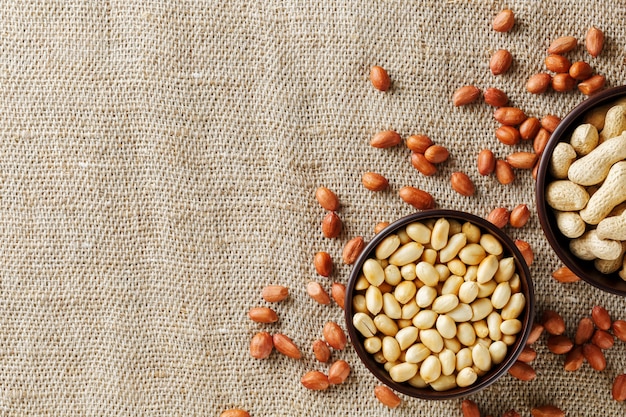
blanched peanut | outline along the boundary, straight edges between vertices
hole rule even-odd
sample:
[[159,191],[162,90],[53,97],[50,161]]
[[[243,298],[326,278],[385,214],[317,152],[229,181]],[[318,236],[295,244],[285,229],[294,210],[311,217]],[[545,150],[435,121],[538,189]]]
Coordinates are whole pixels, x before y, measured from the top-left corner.
[[481,231],[479,227],[469,222],[467,222],[462,225],[462,233],[466,234],[467,243],[479,243],[481,236]]
[[469,304],[464,303],[460,303],[456,308],[445,314],[457,323],[461,322],[465,322],[471,320],[473,312]]
[[401,246],[388,258],[390,264],[398,266],[402,266],[413,262],[420,258],[424,249],[423,245],[417,242],[410,242]]
[[424,244],[430,243],[431,235],[431,229],[422,223],[418,222],[410,223],[406,228],[406,233],[410,238],[419,243]]
[[419,371],[420,375],[426,383],[431,383],[439,378],[441,374],[441,364],[439,360],[436,356],[430,355],[423,361]]
[[393,367],[388,371],[392,379],[396,382],[403,382],[407,381],[416,375],[418,371],[418,365],[411,363],[405,362],[397,365]]
[[368,282],[372,285],[379,286],[384,280],[385,275],[384,271],[379,262],[373,259],[367,259],[362,266],[362,270],[364,275]]
[[367,313],[368,312],[366,303],[365,296],[361,294],[358,294],[353,297],[352,304],[353,302],[353,308],[355,312]]
[[437,297],[433,302],[431,308],[435,313],[442,314],[447,313],[457,307],[459,303],[458,297],[453,294],[447,294]]
[[404,281],[397,285],[394,292],[394,296],[399,303],[404,304],[408,303],[415,295],[417,291],[416,285],[411,281]]
[[491,355],[487,347],[479,343],[473,346],[472,352],[472,356],[473,362],[481,371],[487,371],[491,369],[492,363]]
[[468,266],[466,270],[466,274],[464,276],[464,280],[466,281],[470,281],[475,282],[477,279],[477,273],[478,265],[470,265],[472,266]]
[[[399,303],[393,294],[389,293],[386,293],[382,295],[383,306],[382,307],[385,314],[389,317],[393,319],[402,319],[402,309]],[[376,312],[371,314],[377,314]]]
[[444,346],[445,348],[450,350],[456,354],[461,348],[461,344],[460,343],[456,337],[448,339],[443,339],[444,341]]
[[396,322],[400,330],[407,327],[412,326],[412,320],[410,319],[397,319]]
[[467,268],[465,264],[459,259],[455,258],[450,261],[447,264],[449,271],[454,275],[463,276],[466,274]]
[[413,326],[408,326],[398,331],[395,337],[399,344],[401,350],[407,350],[410,346],[414,344],[418,337],[419,330]]
[[403,245],[408,243],[412,241],[411,240],[410,235],[409,237],[405,229],[401,229],[399,230],[398,230],[397,234],[400,240],[402,246]]
[[492,295],[497,285],[497,284],[494,279],[490,280],[485,283],[477,283],[479,291],[478,294],[478,298],[482,299],[488,297]]
[[447,315],[441,314],[437,319],[435,324],[436,328],[439,333],[443,338],[450,339],[456,336],[457,329],[455,321]]
[[426,388],[428,385],[418,373],[412,378],[407,381],[408,384],[414,387],[419,388]]
[[419,335],[421,343],[422,343],[432,352],[437,353],[441,351],[444,347],[442,335],[435,329],[426,329],[421,331],[420,331]]
[[456,380],[455,376],[451,375],[441,375],[438,379],[430,383],[431,388],[436,391],[446,391],[452,389],[456,387]]
[[472,367],[468,367],[461,369],[458,373],[456,377],[456,384],[460,387],[467,387],[475,383],[478,377],[477,373],[473,369]]
[[508,349],[508,345],[500,340],[492,343],[488,348],[493,364],[499,364],[505,359]]
[[375,255],[377,259],[385,259],[391,256],[399,247],[401,243],[400,239],[397,235],[393,234],[388,236],[379,243],[375,251]]
[[503,321],[500,326],[500,329],[503,335],[514,335],[520,332],[522,327],[522,324],[520,320],[516,319],[509,319]]
[[456,336],[461,343],[466,346],[470,346],[475,343],[476,337],[475,331],[473,327],[470,323],[466,322],[462,322],[457,325],[457,332]]
[[555,211],[555,215],[557,226],[561,233],[565,236],[571,239],[578,238],[585,232],[586,228],[586,224],[578,212],[571,212]]
[[493,306],[490,300],[486,298],[480,298],[470,304],[472,309],[473,313],[472,321],[476,321],[481,320],[487,317],[493,310]]
[[501,341],[508,346],[509,346],[513,345],[516,341],[517,339],[516,335],[505,335],[503,334]]
[[397,361],[401,354],[401,350],[397,340],[393,337],[389,336],[385,336],[382,340],[382,349],[383,355],[388,362],[392,362]]
[[423,343],[417,343],[408,348],[406,352],[405,358],[407,362],[412,363],[419,363],[423,361],[429,356],[430,356],[431,352]]
[[383,306],[383,297],[381,292],[379,288],[372,285],[367,290],[365,295],[367,310],[374,315],[377,315],[381,310]]
[[435,264],[434,266],[437,271],[439,275],[439,282],[441,283],[445,283],[450,276],[450,271],[447,266],[448,265],[442,264]]
[[437,297],[437,291],[434,287],[424,286],[418,290],[415,298],[417,305],[421,308],[426,308],[430,306]]
[[514,294],[520,292],[521,290],[521,281],[518,274],[516,273],[515,273],[512,278],[508,281],[511,288],[511,292]]
[[376,362],[380,364],[384,364],[387,362],[382,353],[382,349],[374,354],[373,353],[373,358]]
[[502,333],[500,329],[502,322],[502,318],[498,312],[491,312],[487,317],[487,324],[489,332],[489,338],[495,341],[499,341],[502,337]]
[[[391,362],[385,360],[383,368],[388,372],[390,371],[390,369],[397,365],[401,363],[399,360]],[[382,354],[382,351],[381,352]]]
[[476,337],[480,339],[485,338],[489,335],[489,332],[485,319],[480,320],[472,322],[472,325],[476,334]]
[[353,324],[356,329],[366,338],[374,336],[377,332],[377,328],[373,320],[367,313],[357,312],[353,317]]
[[509,283],[505,281],[498,284],[495,289],[491,297],[492,304],[495,309],[500,309],[504,307],[508,302],[510,298],[511,294],[511,289]]
[[499,262],[498,258],[494,255],[490,254],[483,259],[478,266],[477,275],[477,281],[479,284],[483,284],[491,280],[494,276],[499,267]]
[[512,295],[509,301],[505,307],[501,311],[501,316],[503,320],[508,320],[518,318],[525,306],[525,296],[521,293],[517,293]]
[[419,306],[417,304],[415,299],[414,299],[402,306],[401,311],[401,318],[403,319],[407,319],[412,320],[415,316],[420,310]]
[[459,288],[458,295],[460,302],[468,304],[474,301],[478,295],[479,290],[478,285],[475,281],[465,281]]
[[380,338],[376,336],[371,337],[367,338],[364,341],[364,347],[367,352],[371,354],[373,354],[379,352],[382,348],[382,342]]
[[434,265],[437,259],[437,255],[438,255],[437,251],[431,248],[427,248],[422,255],[421,260],[432,265]]
[[436,268],[431,264],[427,262],[420,262],[415,266],[415,271],[418,279],[428,286],[432,287],[436,286],[439,282],[440,277],[438,272]]
[[400,273],[402,278],[406,280],[411,281],[415,279],[416,277],[416,269],[415,271],[416,266],[415,263],[408,263],[410,264],[403,265],[400,269]]
[[502,245],[496,237],[489,233],[484,233],[480,238],[479,243],[488,254],[499,256],[503,253],[503,249]]
[[370,284],[369,282],[363,274],[359,276],[356,283],[355,284],[355,290],[360,291],[360,290],[364,290],[368,288]]
[[436,221],[432,231],[430,244],[432,248],[437,251],[445,247],[448,242],[449,231],[450,227],[448,220],[441,218]]
[[507,258],[500,259],[498,269],[494,275],[494,280],[498,283],[509,281],[512,277],[515,272],[516,267],[515,265],[515,261],[513,257],[505,257]]
[[431,310],[420,310],[415,316],[412,321],[414,326],[418,328],[423,330],[432,328],[435,324],[438,314]]
[[473,361],[471,351],[468,347],[460,349],[456,354],[456,370],[459,371],[465,368],[473,366]]
[[395,321],[383,314],[380,314],[375,317],[373,321],[377,329],[383,334],[387,336],[395,336],[398,331],[398,327]]
[[439,258],[440,262],[445,263],[450,261],[455,258],[460,250],[466,245],[467,241],[466,235],[463,233],[458,233],[453,235],[449,238],[446,246],[439,251]]
[[400,271],[400,270],[397,266],[393,265],[388,265],[384,270],[384,282],[388,283],[388,284],[393,286],[397,285],[402,281],[402,277]]
[[441,364],[441,375],[451,375],[455,372],[456,359],[455,355],[453,351],[448,349],[443,349],[438,355],[439,360]]
[[458,276],[454,275],[456,276],[451,276],[446,279],[443,283],[441,291],[441,295],[450,294],[454,294],[458,296],[461,285],[465,282],[462,276]]
[[477,265],[486,257],[486,253],[484,248],[479,244],[472,244],[470,243],[460,250],[458,255],[459,259],[467,265]]

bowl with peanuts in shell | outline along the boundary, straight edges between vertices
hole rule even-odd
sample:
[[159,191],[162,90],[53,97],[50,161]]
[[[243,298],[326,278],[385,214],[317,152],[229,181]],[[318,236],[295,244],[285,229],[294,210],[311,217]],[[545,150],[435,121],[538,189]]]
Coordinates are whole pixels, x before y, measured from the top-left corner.
[[534,311],[534,292],[529,270],[523,256],[511,238],[489,221],[469,213],[451,210],[431,209],[410,215],[396,221],[375,235],[354,264],[346,290],[345,309],[346,326],[353,345],[363,364],[382,382],[392,389],[413,397],[433,400],[458,398],[478,391],[492,384],[507,373],[524,348],[532,326]]
[[626,296],[626,166],[626,85],[608,89],[591,96],[576,107],[562,120],[552,134],[541,156],[537,173],[536,188],[537,209],[541,226],[548,241],[562,262],[576,275],[588,283],[602,290],[615,294]]

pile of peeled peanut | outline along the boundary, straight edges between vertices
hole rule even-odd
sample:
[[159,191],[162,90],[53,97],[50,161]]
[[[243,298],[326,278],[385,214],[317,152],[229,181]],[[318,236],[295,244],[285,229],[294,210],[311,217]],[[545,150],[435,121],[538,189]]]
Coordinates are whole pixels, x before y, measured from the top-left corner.
[[550,161],[549,172],[554,179],[546,186],[545,197],[547,204],[554,210],[557,226],[561,233],[571,240],[569,246],[571,252],[580,259],[594,262],[595,268],[602,273],[609,274],[619,271],[619,276],[626,281],[626,265],[623,260],[626,246],[626,173],[626,99],[621,99],[615,102],[593,109],[585,116],[582,123],[574,129],[568,141],[561,142],[555,147]]
[[438,218],[411,223],[381,240],[370,258],[365,261],[355,286],[353,301],[353,325],[363,337],[363,346],[376,362],[382,364],[392,380],[420,388],[429,386],[438,391],[470,386],[506,357],[509,347],[514,344],[523,327],[520,317],[525,307],[526,300],[521,290],[521,284],[514,258],[506,252],[498,238],[470,222],[461,223],[455,219]]

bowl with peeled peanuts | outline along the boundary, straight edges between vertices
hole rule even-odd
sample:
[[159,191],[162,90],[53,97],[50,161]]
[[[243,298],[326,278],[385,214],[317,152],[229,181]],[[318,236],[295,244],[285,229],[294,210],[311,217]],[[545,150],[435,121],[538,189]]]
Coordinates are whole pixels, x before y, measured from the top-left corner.
[[510,237],[497,227],[483,218],[461,211],[433,209],[413,214],[396,221],[375,235],[354,264],[346,290],[345,309],[346,326],[353,345],[362,362],[379,380],[396,391],[421,399],[448,399],[461,397],[485,388],[507,373],[524,348],[532,326],[534,311],[534,292],[529,270],[523,256]]
[[624,255],[626,251],[626,85],[608,89],[593,95],[573,109],[561,122],[553,132],[541,156],[537,172],[536,191],[537,209],[541,226],[548,241],[565,266],[581,279],[598,288],[611,293],[626,296],[626,266]]

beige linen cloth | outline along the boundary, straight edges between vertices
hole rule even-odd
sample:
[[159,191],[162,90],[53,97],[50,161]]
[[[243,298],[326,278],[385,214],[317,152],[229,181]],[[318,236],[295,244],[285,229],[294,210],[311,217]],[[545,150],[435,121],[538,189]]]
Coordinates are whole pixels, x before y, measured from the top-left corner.
[[[499,87],[530,116],[563,115],[585,98],[578,92],[532,96],[524,90],[526,78],[542,70],[549,40],[568,34],[582,40],[590,24],[606,32],[605,50],[594,60],[581,47],[567,56],[574,60],[585,59],[614,86],[625,83],[626,7],[623,2],[555,1],[389,1],[361,2],[111,0],[105,1],[5,0],[0,6],[0,416],[217,416],[224,409],[241,406],[255,416],[461,416],[460,400],[430,402],[404,397],[401,407],[391,412],[373,397],[378,381],[360,363],[351,345],[332,357],[349,361],[353,370],[346,383],[323,392],[309,392],[298,383],[305,371],[329,369],[314,360],[310,347],[329,319],[345,326],[341,308],[314,304],[304,289],[309,281],[346,283],[350,269],[340,261],[343,243],[359,234],[370,240],[376,222],[394,220],[415,211],[396,196],[400,187],[413,184],[434,194],[439,208],[460,209],[485,217],[492,208],[527,203],[533,214],[526,228],[506,232],[531,244],[536,256],[531,268],[536,288],[537,312],[552,308],[565,316],[569,335],[594,304],[604,305],[615,318],[626,318],[625,299],[602,292],[584,283],[561,285],[549,276],[561,264],[547,243],[537,220],[531,173],[518,171],[515,183],[502,187],[495,178],[478,176],[474,163],[479,150],[490,147],[500,158],[515,150],[530,150],[528,142],[511,148],[495,140],[493,109],[482,102],[462,109],[451,106],[451,94],[460,86]],[[624,415],[625,406],[610,399],[612,378],[626,370],[625,343],[619,342],[606,352],[608,368],[602,373],[585,366],[574,374],[563,371],[563,357],[548,353],[544,339],[537,343],[536,381],[520,382],[507,375],[491,387],[471,397],[487,415],[498,416],[512,407],[527,417],[532,406],[550,403],[565,409],[569,416]],[[369,147],[370,136],[382,129],[396,129],[402,136],[423,133],[452,152],[433,177],[424,177],[411,166],[405,146],[384,150]],[[253,360],[248,353],[250,337],[259,330],[287,333],[304,352],[301,361],[273,353],[268,360]],[[313,193],[322,184],[334,190],[340,198],[344,231],[338,239],[324,239],[320,231],[321,210]],[[270,283],[290,287],[290,298],[277,306],[280,322],[262,326],[247,319],[248,308],[265,305],[260,290]],[[512,52],[515,63],[505,75],[491,76],[488,65],[490,54],[501,47]],[[461,197],[448,185],[451,172],[466,171],[478,188],[475,197]],[[367,78],[373,64],[385,66],[394,81],[389,93],[374,91]],[[514,10],[518,20],[511,33],[495,33],[490,27],[492,17],[505,6]],[[336,271],[330,280],[316,275],[312,262],[315,251],[326,250],[335,258]],[[362,172],[377,171],[389,178],[390,190],[374,194],[359,185]]]

